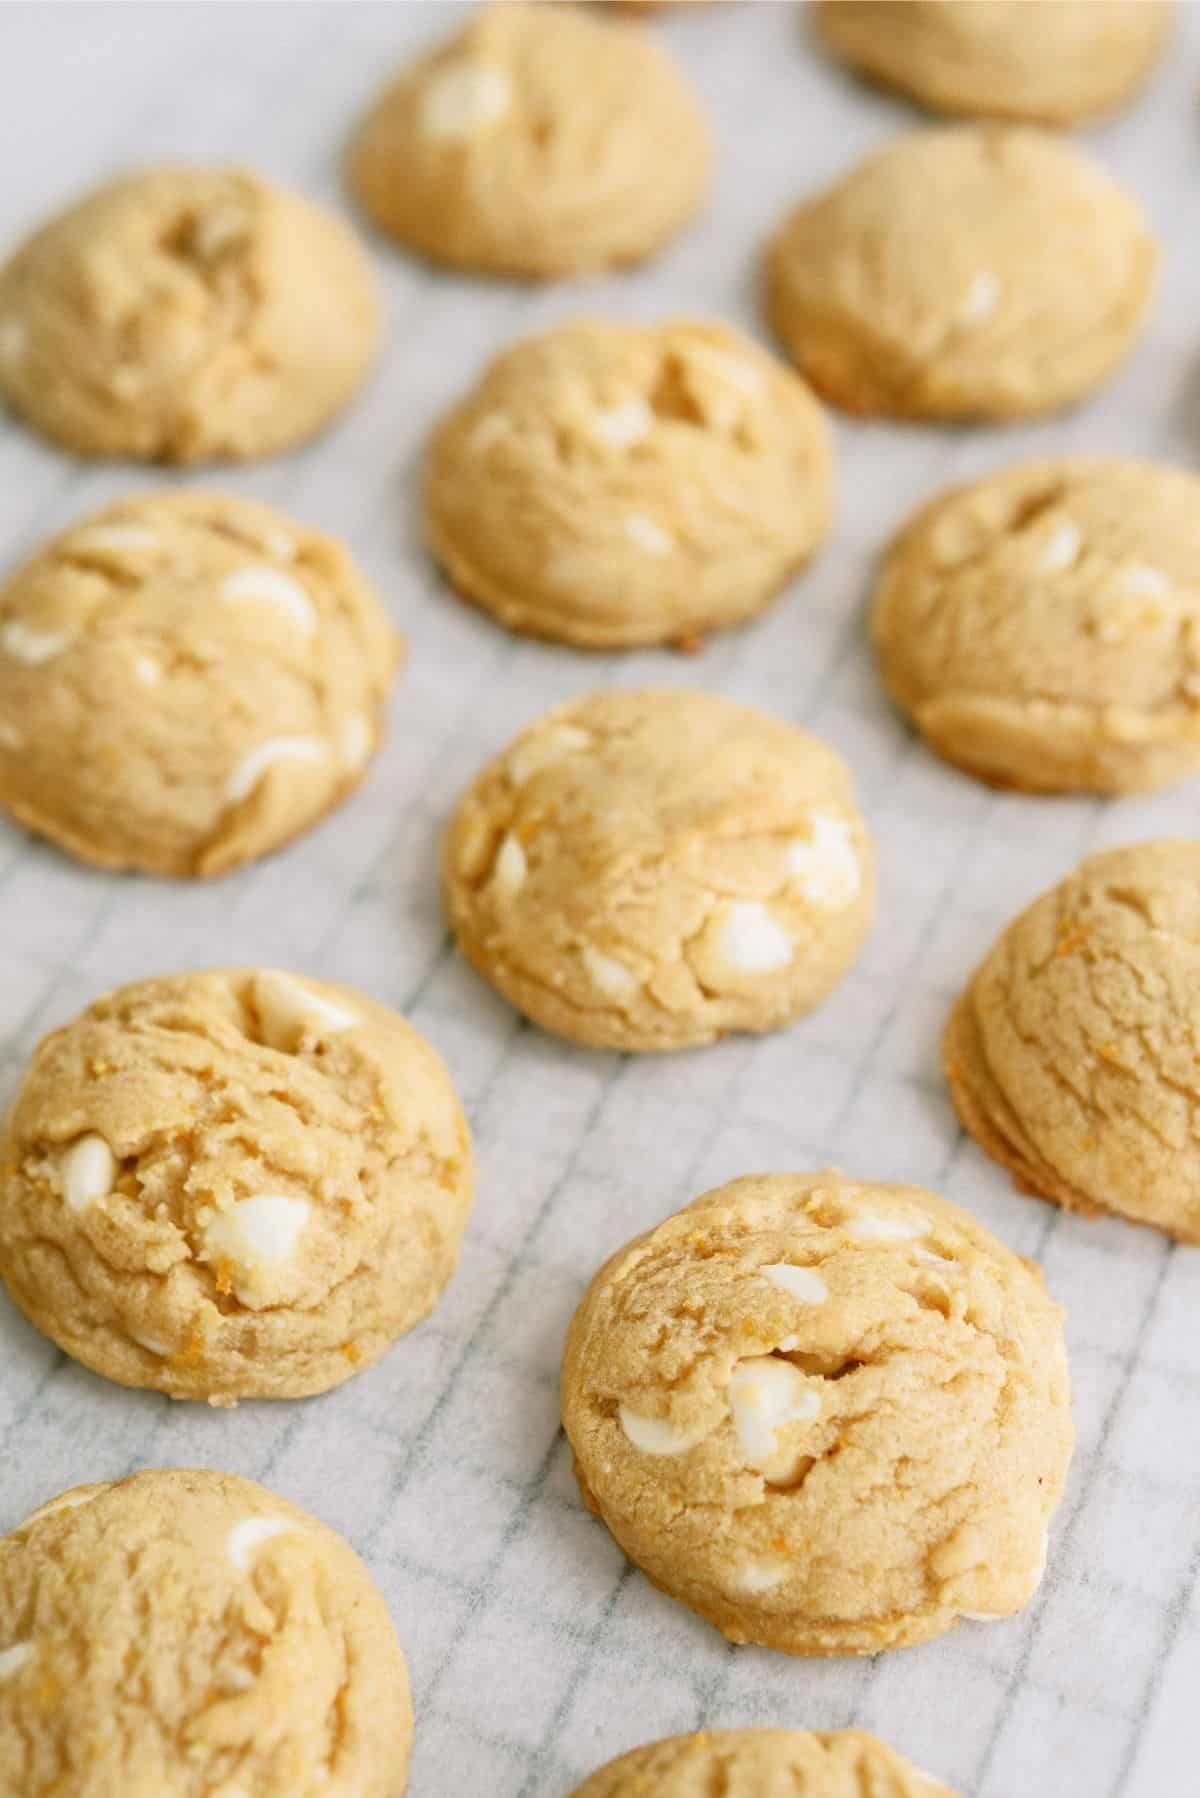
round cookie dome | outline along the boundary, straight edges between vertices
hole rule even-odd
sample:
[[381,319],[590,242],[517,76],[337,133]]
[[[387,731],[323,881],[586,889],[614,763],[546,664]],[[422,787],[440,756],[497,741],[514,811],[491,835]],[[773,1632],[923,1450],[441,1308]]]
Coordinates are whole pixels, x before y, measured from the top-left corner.
[[955,126],[912,132],[862,162],[826,192],[802,202],[785,220],[768,249],[767,304],[773,326],[801,370],[824,396],[848,412],[937,419],[1000,419],[1052,412],[1083,398],[1113,372],[1132,344],[1150,297],[1158,252],[1136,204],[1088,158],[1050,134],[1023,127]]
[[372,589],[340,544],[260,505],[215,495],[184,491],[132,498],[85,519],[49,541],[0,588],[0,806],[20,823],[94,865],[178,876],[217,874],[266,853],[307,829],[357,786],[382,734],[385,701],[402,646]]
[[935,751],[984,780],[1036,791],[1136,792],[1158,788],[1200,770],[1200,477],[1162,465],[1077,457],[1021,465],[946,492],[924,506],[901,532],[885,558],[874,603],[873,632],[885,685]]
[[406,1664],[383,1601],[364,1565],[335,1531],[258,1484],[225,1473],[167,1468],[140,1472],[110,1484],[77,1487],[46,1503],[0,1540],[0,1784],[5,1793],[120,1793],[123,1798],[234,1798],[240,1793],[289,1798],[326,1789],[374,1798],[402,1798],[413,1732]]
[[431,446],[425,496],[428,539],[458,590],[513,629],[583,647],[609,648],[673,641],[743,621],[763,608],[812,555],[829,527],[832,449],[823,413],[799,378],[740,334],[722,325],[677,321],[656,328],[585,322],[558,327],[507,350],[493,361],[476,389],[444,419]]
[[827,1169],[822,1173],[750,1176],[712,1191],[620,1250],[596,1274],[570,1325],[562,1371],[563,1419],[584,1497],[631,1560],[659,1587],[715,1624],[728,1638],[804,1655],[865,1654],[930,1639],[968,1617],[1005,1617],[1029,1601],[1042,1575],[1047,1526],[1061,1496],[1073,1438],[1062,1322],[1035,1266],[1014,1254],[962,1210],[918,1187],[861,1182]]
[[504,996],[542,1027],[584,1044],[630,1050],[662,1050],[700,1045],[734,1030],[765,1031],[781,1027],[821,1003],[847,970],[868,928],[873,905],[874,857],[845,763],[819,739],[750,708],[704,693],[646,690],[597,693],[557,708],[520,734],[477,778],[458,806],[446,841],[446,890],[451,923],[463,954]]
[[373,276],[365,252],[336,216],[243,170],[167,168],[132,173],[90,193],[40,228],[0,270],[0,395],[41,434],[74,453],[176,463],[264,457],[308,438],[324,427],[356,391],[377,348],[380,322]]
[[272,970],[238,969],[148,978],[105,995],[38,1046],[6,1121],[0,1187],[0,1271],[15,1302],[35,1326],[81,1363],[119,1383],[224,1405],[248,1397],[298,1397],[329,1389],[372,1361],[432,1310],[454,1270],[474,1189],[468,1130],[447,1072],[433,1049],[394,1012],[347,988]]
[[862,74],[908,95],[934,111],[1065,125],[1117,108],[1141,86],[1162,50],[1173,7],[1155,0],[991,0],[823,0],[813,9],[817,31],[834,54]]
[[590,18],[575,9],[511,3],[486,6],[455,37],[409,66],[380,96],[358,129],[350,154],[349,181],[365,210],[383,231],[433,260],[476,272],[547,278],[584,273],[643,259],[658,250],[698,211],[707,190],[710,158],[707,128],[700,108],[667,56],[647,34],[631,25]]
[[971,979],[948,1020],[942,1053],[951,1096],[964,1127],[991,1157],[1010,1170],[1020,1189],[1083,1213],[1114,1213],[1155,1227],[1184,1242],[1200,1242],[1200,1098],[1195,1071],[1200,1054],[1200,841],[1165,839],[1127,846],[1092,856],[1009,924]]
[[822,1732],[762,1728],[710,1730],[669,1738],[641,1746],[598,1769],[576,1791],[573,1798],[710,1798],[713,1793],[746,1794],[746,1798],[897,1798],[954,1798],[948,1788],[911,1766],[876,1737],[857,1730]]

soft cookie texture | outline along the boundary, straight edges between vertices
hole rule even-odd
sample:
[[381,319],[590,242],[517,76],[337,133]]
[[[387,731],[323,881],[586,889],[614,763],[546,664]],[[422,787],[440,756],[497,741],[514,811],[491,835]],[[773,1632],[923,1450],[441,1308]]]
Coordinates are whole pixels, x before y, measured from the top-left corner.
[[244,171],[180,168],[134,172],[91,193],[45,224],[0,270],[0,395],[41,434],[74,453],[180,463],[269,456],[315,434],[340,410],[358,387],[376,350],[380,327],[373,277],[363,250],[340,220],[310,202]]
[[951,1094],[963,1124],[988,1154],[1011,1171],[1019,1188],[1083,1213],[1114,1213],[1151,1225],[1184,1242],[1200,1242],[1200,892],[1200,841],[1164,838],[1094,855],[1008,926],[970,981],[950,1017],[944,1040],[944,1065]]
[[270,851],[311,826],[358,785],[383,732],[384,705],[402,646],[372,589],[339,543],[259,505],[198,491],[133,497],[77,523],[48,542],[0,588],[0,803],[17,821],[92,864],[179,876],[218,874]]
[[919,1187],[862,1182],[828,1169],[821,1173],[749,1176],[712,1191],[619,1251],[599,1270],[571,1322],[562,1369],[563,1419],[584,1497],[626,1553],[656,1585],[715,1624],[728,1638],[803,1655],[867,1654],[936,1637],[964,1618],[1006,1617],[1029,1601],[1043,1573],[1047,1527],[1061,1495],[1073,1440],[1062,1319],[1035,1266],[1012,1253],[964,1211]]
[[906,94],[934,111],[1065,125],[1117,108],[1142,85],[1165,43],[1173,8],[1156,0],[972,0],[823,0],[813,9],[817,30],[833,53],[867,77]]
[[916,1769],[876,1737],[854,1729],[824,1732],[766,1728],[711,1730],[665,1739],[637,1748],[600,1768],[578,1788],[573,1798],[710,1798],[719,1793],[728,1798],[954,1798],[950,1789]]
[[584,1044],[631,1050],[663,1050],[704,1044],[728,1032],[777,1029],[821,1003],[851,964],[868,927],[873,906],[874,856],[845,765],[822,741],[755,710],[703,693],[649,690],[598,693],[557,708],[525,731],[479,775],[459,805],[448,835],[445,866],[449,915],[461,950],[480,973],[540,1026]]
[[425,497],[429,542],[459,591],[513,629],[583,647],[609,648],[692,639],[709,630],[738,623],[759,612],[810,558],[827,530],[831,504],[831,448],[823,413],[800,378],[738,333],[723,325],[678,320],[658,328],[584,322],[560,327],[510,348],[493,361],[478,387],[444,419],[432,442]]
[[895,540],[882,566],[872,626],[885,684],[935,750],[971,773],[991,782],[1034,791],[1138,792],[1158,788],[1200,770],[1200,478],[1182,470],[1131,461],[1070,458],[1022,465],[941,494],[921,509]]
[[147,979],[110,992],[39,1045],[5,1124],[0,1181],[0,1272],[21,1311],[68,1354],[110,1379],[182,1398],[228,1404],[244,1397],[296,1397],[324,1391],[380,1357],[395,1339],[429,1314],[454,1270],[474,1188],[468,1129],[446,1070],[432,1048],[394,1012],[347,988],[274,970],[236,969]]
[[645,32],[619,22],[591,18],[573,8],[511,3],[485,7],[456,36],[406,69],[380,96],[353,139],[349,177],[362,206],[382,230],[427,256],[472,271],[542,278],[580,274],[640,260],[661,248],[697,211],[707,191],[710,159],[707,128],[700,108],[667,56]]
[[74,1798],[310,1798],[352,1792],[359,1798],[400,1798],[406,1788],[413,1718],[405,1660],[381,1597],[363,1563],[336,1532],[260,1485],[226,1473],[168,1468],[137,1473],[114,1483],[79,1486],[48,1501],[0,1540],[0,1790],[14,1798],[61,1792]]
[[862,162],[832,187],[793,210],[768,248],[767,305],[774,328],[801,369],[825,396],[848,412],[916,418],[1001,419],[1055,411],[1083,398],[1110,375],[1129,350],[1150,299],[1157,250],[1135,202],[1081,153],[1048,133],[1021,127],[956,126],[913,132]]

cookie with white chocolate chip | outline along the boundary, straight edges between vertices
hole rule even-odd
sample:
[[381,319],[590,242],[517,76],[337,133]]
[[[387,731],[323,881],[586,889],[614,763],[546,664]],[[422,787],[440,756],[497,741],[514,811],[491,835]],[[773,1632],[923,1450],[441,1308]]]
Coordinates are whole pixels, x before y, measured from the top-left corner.
[[575,8],[505,3],[482,7],[454,37],[420,58],[383,91],[358,129],[349,155],[349,181],[365,210],[384,232],[432,259],[471,271],[544,279],[586,273],[641,260],[661,248],[698,210],[708,186],[710,155],[707,127],[700,106],[667,56],[651,36],[625,23],[587,16]]
[[294,1798],[319,1792],[354,1792],[358,1798],[402,1798],[412,1740],[412,1708],[405,1659],[384,1602],[367,1569],[338,1533],[270,1490],[229,1473],[157,1468],[110,1483],[76,1487],[45,1503],[0,1539],[0,1790],[12,1796],[56,1792],[132,1798]]
[[919,1187],[860,1181],[828,1169],[822,1173],[749,1176],[716,1189],[619,1250],[596,1274],[571,1323],[562,1370],[563,1417],[583,1495],[633,1562],[660,1588],[702,1615],[731,1639],[804,1655],[865,1654],[932,1639],[960,1620],[1008,1616],[1029,1601],[1042,1575],[1047,1527],[1062,1494],[1073,1439],[1062,1318],[1034,1265],[1016,1256],[960,1208]]
[[1200,770],[1200,478],[1187,471],[1149,463],[1078,457],[1020,465],[941,494],[919,510],[893,542],[880,572],[872,628],[885,684],[933,748],[948,760],[987,781],[1031,791],[1121,793],[1153,790]]
[[954,1798],[949,1788],[916,1769],[877,1737],[858,1730],[819,1731],[777,1728],[707,1730],[664,1739],[638,1747],[597,1769],[575,1792],[572,1798],[711,1798],[714,1793],[743,1795],[747,1798]]
[[432,1310],[455,1267],[474,1188],[468,1128],[446,1070],[431,1046],[391,1010],[349,989],[273,970],[236,969],[146,979],[109,993],[39,1045],[5,1123],[0,1174],[0,1276],[28,1319],[79,1362],[120,1383],[222,1405],[248,1397],[297,1397],[326,1390],[371,1362]]
[[372,588],[340,543],[257,504],[194,490],[132,497],[73,525],[46,544],[0,588],[0,807],[23,825],[94,865],[176,876],[216,875],[273,850],[308,828],[357,787],[382,734],[384,706],[402,646]]
[[77,454],[188,464],[216,458],[254,459],[291,447],[323,428],[358,388],[379,344],[380,320],[372,270],[363,249],[339,219],[298,194],[279,189],[248,171],[178,167],[134,172],[89,193],[44,225],[0,269],[0,395],[44,437]]
[[828,189],[802,202],[785,220],[767,249],[766,300],[774,330],[817,391],[848,412],[934,419],[1006,419],[1052,412],[1082,399],[1111,375],[1131,347],[1147,309],[1159,255],[1138,205],[1089,158],[1054,135],[1033,128],[964,125],[913,131],[865,159]]
[[756,710],[713,695],[675,690],[603,691],[557,708],[520,734],[473,782],[452,819],[444,858],[451,925],[466,959],[516,1006],[542,1027],[584,1044],[628,1050],[664,1050],[701,1045],[730,1032],[778,1029],[821,1003],[845,973],[862,943],[874,906],[874,856],[846,764],[821,740]]
[[587,648],[612,648],[677,641],[742,622],[762,610],[816,551],[828,528],[832,489],[830,436],[822,410],[796,373],[726,325],[679,319],[656,328],[593,322],[562,325],[503,351],[438,428],[432,443],[424,492],[429,542],[459,592],[515,630]]

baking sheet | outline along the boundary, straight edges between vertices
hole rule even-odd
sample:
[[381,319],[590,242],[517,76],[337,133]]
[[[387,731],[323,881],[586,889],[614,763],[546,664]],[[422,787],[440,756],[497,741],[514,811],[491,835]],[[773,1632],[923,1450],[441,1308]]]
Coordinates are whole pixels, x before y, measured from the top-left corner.
[[[276,504],[347,539],[412,642],[387,748],[358,797],[294,849],[215,885],[192,888],[89,872],[0,825],[0,1103],[7,1101],[33,1042],[104,988],[142,974],[236,959],[291,967],[358,984],[402,1009],[444,1052],[470,1110],[479,1153],[479,1197],[461,1271],[435,1315],[374,1368],[323,1399],[215,1412],[109,1386],[64,1359],[0,1302],[0,1528],[61,1487],[160,1463],[224,1467],[264,1481],[345,1531],[380,1581],[411,1662],[417,1710],[413,1797],[559,1798],[607,1756],[656,1735],[718,1723],[873,1728],[969,1798],[1154,1798],[1199,1790],[1200,1255],[1118,1223],[1081,1222],[1023,1197],[958,1132],[936,1067],[939,1028],[956,987],[1011,913],[1097,846],[1196,826],[1197,788],[1116,804],[997,796],[942,767],[905,732],[883,703],[863,633],[871,560],[908,507],[940,485],[1030,454],[1079,449],[1159,455],[1195,465],[1200,444],[1200,8],[1184,4],[1172,54],[1138,106],[1085,138],[1140,195],[1168,247],[1161,291],[1143,343],[1117,379],[1081,413],[1030,428],[961,431],[838,423],[841,513],[831,546],[767,618],[687,659],[666,652],[593,658],[514,640],[447,595],[420,550],[413,482],[428,425],[489,353],[512,337],[582,311],[645,320],[680,312],[721,314],[755,330],[755,252],[784,206],[915,117],[820,60],[793,5],[746,0],[657,25],[709,104],[720,148],[716,192],[699,224],[651,267],[609,280],[539,289],[454,279],[375,244],[388,310],[388,346],[375,380],[346,418],[317,445],[265,466],[195,478]],[[813,1663],[737,1649],[649,1587],[580,1508],[556,1415],[558,1349],[572,1305],[603,1255],[711,1184],[740,1172],[824,1164],[937,1186],[1043,1265],[1068,1315],[1079,1444],[1041,1595],[1021,1617],[871,1660]],[[787,1034],[669,1058],[633,1060],[571,1049],[522,1024],[450,952],[437,901],[437,844],[449,804],[483,758],[550,704],[597,684],[700,684],[764,706],[826,735],[852,763],[883,860],[879,922],[860,962],[825,1009]],[[134,163],[181,158],[241,160],[340,207],[338,158],[347,127],[389,64],[455,24],[459,6],[343,4],[7,5],[0,9],[0,244],[84,185]],[[0,553],[6,563],[79,512],[172,476],[69,461],[0,423]]]

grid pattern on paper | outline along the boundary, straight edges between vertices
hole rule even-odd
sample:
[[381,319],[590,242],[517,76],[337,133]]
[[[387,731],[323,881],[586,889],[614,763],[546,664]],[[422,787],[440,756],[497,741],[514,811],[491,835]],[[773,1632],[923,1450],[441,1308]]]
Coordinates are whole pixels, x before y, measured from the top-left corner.
[[[104,987],[147,972],[232,959],[287,965],[359,984],[403,1009],[446,1055],[470,1110],[479,1148],[480,1195],[461,1271],[436,1315],[372,1370],[324,1400],[213,1413],[110,1387],[65,1360],[0,1304],[0,1526],[63,1486],[156,1463],[223,1466],[266,1481],[348,1533],[381,1582],[411,1661],[418,1715],[414,1797],[560,1798],[593,1765],[642,1739],[707,1723],[859,1724],[876,1730],[970,1798],[1152,1798],[1195,1789],[1200,1671],[1200,1257],[1117,1223],[1083,1223],[1022,1197],[957,1131],[936,1071],[938,1030],[954,990],[1007,916],[1094,846],[1194,826],[1195,788],[1136,803],[1045,802],[993,795],[947,771],[910,739],[882,702],[863,633],[870,558],[899,517],[934,486],[1028,454],[1083,447],[1196,461],[1200,446],[1200,287],[1197,114],[1200,8],[1184,5],[1174,52],[1139,107],[1090,134],[1095,151],[1140,193],[1170,249],[1147,339],[1108,390],[1078,415],[1032,428],[968,432],[839,425],[841,511],[834,543],[782,604],[749,631],[712,641],[703,657],[586,657],[513,640],[446,595],[419,549],[414,477],[427,425],[493,347],[580,310],[632,318],[709,311],[754,325],[756,247],[785,204],[912,117],[820,61],[795,7],[746,0],[658,26],[700,87],[716,121],[720,162],[712,205],[698,226],[650,268],[582,287],[523,288],[453,279],[376,245],[390,324],[384,362],[359,404],[322,442],[280,462],[200,478],[277,504],[344,536],[375,578],[412,645],[383,758],[355,801],[291,851],[218,884],[192,889],[89,873],[8,830],[0,830],[0,1101],[7,1099],[33,1041]],[[1044,1265],[1069,1314],[1079,1445],[1042,1592],[1023,1617],[872,1661],[807,1664],[726,1644],[633,1573],[577,1500],[557,1419],[556,1367],[565,1320],[596,1263],[621,1240],[733,1173],[827,1162],[938,1186]],[[573,1050],[522,1025],[450,953],[439,912],[435,848],[448,805],[482,758],[549,704],[597,683],[698,683],[763,705],[825,734],[852,762],[882,856],[880,922],[859,964],[822,1012],[787,1035],[639,1062]],[[247,161],[336,205],[345,127],[389,63],[453,23],[456,6],[337,4],[5,6],[0,24],[0,238],[5,242],[80,185],[132,162],[190,157]],[[7,563],[48,529],[159,474],[74,464],[0,425],[0,544]]]

